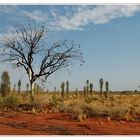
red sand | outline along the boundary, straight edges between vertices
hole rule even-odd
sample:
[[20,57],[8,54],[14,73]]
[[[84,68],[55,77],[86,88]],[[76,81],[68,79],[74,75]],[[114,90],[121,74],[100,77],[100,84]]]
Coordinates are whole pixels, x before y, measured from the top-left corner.
[[18,113],[16,115],[12,115],[7,113],[0,113],[0,134],[3,135],[129,135],[139,135],[140,133],[140,122],[128,122],[112,120],[110,121],[106,119],[108,118],[97,118],[87,119],[86,121],[80,122],[76,120],[71,119],[70,115],[66,113],[55,113],[44,115],[46,116],[30,114]]

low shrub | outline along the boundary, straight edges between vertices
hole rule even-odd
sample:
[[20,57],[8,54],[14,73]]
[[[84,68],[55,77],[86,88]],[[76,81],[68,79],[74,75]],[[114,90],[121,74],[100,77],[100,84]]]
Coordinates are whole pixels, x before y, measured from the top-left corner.
[[86,104],[87,103],[91,103],[93,100],[93,98],[88,97],[86,98],[85,99]]
[[2,107],[3,99],[4,98],[0,97],[0,109]]
[[107,116],[109,108],[108,108],[101,103],[91,103],[87,105],[85,111],[85,113],[88,114],[86,115],[90,117],[103,116]]
[[[86,96],[76,96],[72,94],[69,95],[68,98],[61,99],[61,95],[59,98],[59,95],[55,94],[48,94],[50,95],[45,94],[41,94],[35,95],[35,100],[34,104],[29,103],[30,96],[24,97],[20,95],[13,95],[5,97],[4,98],[0,97],[0,109],[9,110],[15,109],[15,108],[20,110],[17,111],[31,111],[34,105],[34,109],[38,112],[44,112],[44,114],[51,112],[67,112],[71,114],[72,118],[82,121],[86,119],[86,118],[97,117],[103,117],[101,116],[109,117],[115,119],[120,119],[129,121],[130,120],[140,120],[140,99],[139,101],[140,95],[113,95],[113,94],[108,96],[108,100],[98,95],[89,95],[85,97]],[[26,97],[28,99],[25,101]]]
[[59,111],[60,112],[66,112],[67,105],[63,102],[60,102],[57,107],[57,108]]
[[14,109],[20,104],[20,100],[16,97],[12,96],[8,96],[4,98],[2,104],[3,107],[7,109],[11,109],[10,110]]
[[59,106],[58,105],[58,101],[59,102],[57,97],[55,96],[57,95],[52,95],[51,99],[50,100],[51,105],[55,107]]
[[[49,103],[49,99],[50,99],[52,95],[44,94],[35,94],[34,101],[36,104],[44,104]],[[30,99],[30,95],[28,98]],[[30,104],[30,101],[29,102]]]
[[81,106],[75,105],[71,106],[68,106],[66,112],[71,113],[72,118],[76,119],[80,118],[78,117],[83,114],[83,110],[79,107]]
[[71,100],[68,100],[63,102],[60,107],[61,107],[61,109],[65,112],[66,112],[70,113],[72,118],[75,119],[79,120],[80,121],[87,119],[86,118],[86,114],[85,116],[84,112],[86,105],[84,104],[86,104],[83,99],[79,100],[80,99],[75,99]]
[[[128,114],[129,110],[129,108],[125,106],[121,105],[122,106],[119,105],[115,105],[117,106],[112,107],[108,110],[108,114],[106,114],[112,118],[119,119],[125,119],[125,116],[129,115]],[[127,114],[127,115],[126,115],[126,114]]]
[[29,104],[19,104],[18,106],[18,110],[21,111],[31,111],[33,107],[33,105]]

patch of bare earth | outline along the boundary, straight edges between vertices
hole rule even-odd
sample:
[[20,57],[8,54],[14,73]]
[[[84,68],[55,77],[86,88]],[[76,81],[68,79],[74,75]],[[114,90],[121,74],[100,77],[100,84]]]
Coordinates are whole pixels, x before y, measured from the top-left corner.
[[45,115],[37,114],[39,115],[32,114],[18,113],[14,114],[6,113],[0,113],[0,134],[3,135],[129,135],[139,135],[140,133],[140,122],[127,122],[123,121],[109,120],[106,118],[96,118],[88,119],[85,121],[81,122],[71,119],[71,118],[70,114],[64,113],[54,113]]

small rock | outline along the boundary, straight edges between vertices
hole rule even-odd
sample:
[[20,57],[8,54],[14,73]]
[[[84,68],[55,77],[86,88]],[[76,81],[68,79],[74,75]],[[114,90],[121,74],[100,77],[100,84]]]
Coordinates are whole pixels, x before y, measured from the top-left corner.
[[105,123],[103,121],[99,119],[99,124],[102,125]]
[[111,118],[109,117],[107,117],[107,121],[110,122],[111,122]]
[[125,121],[120,121],[121,126],[122,125],[125,124]]

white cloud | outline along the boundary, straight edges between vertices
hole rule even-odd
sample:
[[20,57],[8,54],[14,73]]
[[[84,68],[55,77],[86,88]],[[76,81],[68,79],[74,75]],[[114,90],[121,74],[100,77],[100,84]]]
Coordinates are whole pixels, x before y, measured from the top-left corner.
[[9,5],[1,5],[0,8],[0,15],[2,13],[11,14],[13,11],[14,13],[17,8],[17,6],[15,5],[10,6],[12,5],[7,6]]
[[47,15],[42,12],[38,10],[35,10],[31,12],[23,11],[20,12],[25,16],[30,18],[38,22],[41,22],[46,21],[47,17]]
[[[121,18],[128,17],[135,15],[138,12],[140,12],[140,6],[138,5],[96,5],[98,6],[92,5],[75,5],[71,6],[64,6],[63,13],[61,12],[59,8],[54,7],[50,7],[50,11],[47,13],[44,9],[40,10],[36,9],[32,11],[28,11],[20,9],[18,6],[0,6],[0,13],[4,12],[5,13],[10,13],[14,12],[14,16],[13,18],[12,16],[12,21],[14,17],[19,18],[20,19],[15,19],[18,21],[22,19],[24,17],[28,17],[38,22],[46,22],[48,26],[49,29],[52,30],[58,31],[61,30],[80,30],[84,29],[85,26],[89,24],[104,24],[109,22],[117,18]],[[16,10],[18,7],[19,11],[15,13]]]
[[[76,30],[81,29],[86,25],[90,23],[97,24],[104,24],[109,22],[114,19],[124,17],[129,17],[134,15],[135,13],[140,11],[140,6],[136,5],[113,5],[115,6],[107,5],[103,6],[99,5],[101,6],[76,6],[78,7],[74,6],[73,9],[73,10],[72,14],[68,14],[68,13],[62,16],[63,15],[58,15],[54,17],[56,18],[54,22],[50,22],[51,28],[53,28],[57,30]],[[66,11],[69,12],[71,11]]]

